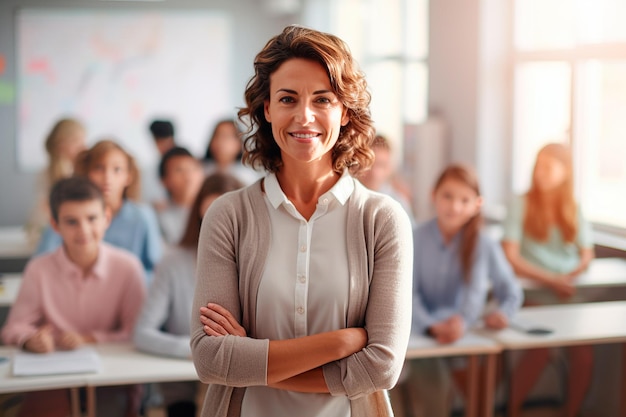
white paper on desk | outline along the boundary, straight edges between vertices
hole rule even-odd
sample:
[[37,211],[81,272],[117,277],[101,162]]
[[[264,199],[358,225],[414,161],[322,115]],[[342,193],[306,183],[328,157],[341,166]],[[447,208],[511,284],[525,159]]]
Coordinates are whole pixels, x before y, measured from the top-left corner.
[[101,362],[99,354],[92,347],[84,347],[79,349],[70,351],[60,351],[44,354],[25,352],[16,352],[13,363],[13,374],[16,376],[26,376],[81,373],[95,373],[101,371]]

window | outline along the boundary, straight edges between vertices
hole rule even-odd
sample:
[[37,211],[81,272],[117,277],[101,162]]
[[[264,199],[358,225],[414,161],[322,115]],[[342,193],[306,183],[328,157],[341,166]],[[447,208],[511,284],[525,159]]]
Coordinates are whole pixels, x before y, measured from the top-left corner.
[[398,148],[402,146],[405,125],[423,122],[427,115],[427,91],[428,71],[427,67],[428,29],[428,0],[342,0],[330,2],[331,6],[330,14],[334,21],[330,25],[330,30],[347,42],[366,75],[372,97],[371,110],[377,129],[388,137]]
[[518,193],[525,191],[529,184],[533,161],[539,148],[547,142],[562,141],[571,144],[575,156],[576,191],[587,217],[595,223],[626,229],[626,24],[626,2],[618,0],[516,0],[514,11],[514,83],[513,146],[514,152],[513,181],[514,191]]

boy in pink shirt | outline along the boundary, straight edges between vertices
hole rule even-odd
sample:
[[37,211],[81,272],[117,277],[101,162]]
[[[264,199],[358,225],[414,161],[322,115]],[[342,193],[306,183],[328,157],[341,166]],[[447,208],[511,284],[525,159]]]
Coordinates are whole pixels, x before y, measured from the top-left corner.
[[[61,180],[53,186],[50,196],[51,224],[63,239],[63,245],[54,252],[33,258],[26,266],[21,287],[2,332],[4,342],[34,352],[43,353],[58,350],[76,349],[84,344],[92,343],[130,340],[134,325],[145,296],[144,280],[144,270],[139,260],[130,253],[102,242],[110,217],[105,208],[103,197],[99,189],[87,179],[75,177]],[[37,406],[37,415],[41,415],[39,409],[45,410],[45,415],[63,415],[67,397],[66,390],[32,393],[26,396],[21,415],[30,407]],[[46,406],[42,403],[45,397],[52,402]],[[37,402],[32,398],[33,394],[37,395]]]

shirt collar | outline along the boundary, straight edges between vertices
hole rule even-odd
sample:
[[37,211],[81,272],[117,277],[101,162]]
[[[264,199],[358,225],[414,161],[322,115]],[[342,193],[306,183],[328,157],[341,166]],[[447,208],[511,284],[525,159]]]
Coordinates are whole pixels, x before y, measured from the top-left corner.
[[[355,189],[354,180],[347,169],[345,169],[342,175],[335,185],[327,192],[320,196],[319,201],[321,202],[330,196],[334,197],[334,199],[342,205],[344,205]],[[272,206],[276,209],[282,204],[287,202],[288,199],[280,187],[280,185],[276,177],[275,173],[270,173],[265,177],[264,184],[265,192]]]
[[[106,261],[107,255],[105,245],[101,243],[98,250],[98,257],[88,276],[97,278],[98,279],[105,279],[108,274],[107,259]],[[71,274],[76,274],[76,276],[82,276],[82,271],[67,255],[64,245],[61,245],[56,252],[56,256],[57,260],[60,264],[63,271],[67,271]]]
[[437,218],[435,217],[430,221],[428,226],[437,243],[440,248],[454,248],[458,246],[462,233],[457,233],[451,240],[449,245],[446,245],[445,241],[437,222]]

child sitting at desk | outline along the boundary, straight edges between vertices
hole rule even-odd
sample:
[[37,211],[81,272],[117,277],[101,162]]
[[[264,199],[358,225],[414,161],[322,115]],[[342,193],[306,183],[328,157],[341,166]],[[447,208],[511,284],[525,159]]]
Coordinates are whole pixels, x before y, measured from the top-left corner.
[[[156,268],[154,279],[134,332],[134,343],[139,350],[158,355],[191,358],[190,339],[190,307],[194,294],[197,249],[201,223],[205,212],[213,201],[222,194],[243,187],[242,183],[231,175],[223,173],[216,173],[206,178],[193,204],[183,237],[178,246],[171,249]],[[199,382],[160,383],[165,406],[169,417],[195,416],[196,410],[195,401]]]
[[[145,294],[143,267],[132,254],[101,242],[110,219],[101,191],[86,178],[73,177],[61,180],[52,187],[49,204],[52,218],[52,226],[62,239],[62,245],[53,252],[33,258],[25,268],[21,288],[2,331],[2,338],[6,344],[14,345],[36,353],[75,349],[84,344],[129,340]],[[65,416],[70,411],[67,390],[27,393],[20,414],[24,416]],[[119,393],[115,398],[123,404],[122,412],[107,415],[123,415],[124,410],[131,406],[130,401],[120,400]],[[98,401],[104,406],[112,406],[115,401]]]
[[[499,305],[483,317],[486,326],[495,329],[504,328],[521,305],[523,297],[521,289],[498,243],[481,231],[482,219],[480,209],[482,202],[477,178],[473,171],[461,165],[451,165],[443,171],[435,185],[433,195],[436,217],[416,228],[414,234],[413,333],[426,334],[445,344],[454,343],[483,316],[490,289]],[[425,416],[449,416],[450,402],[447,393],[441,393],[447,380],[446,362],[437,359],[411,361],[411,378],[423,405]],[[459,379],[464,375],[460,370],[453,375]],[[432,377],[440,379],[442,384],[433,383]]]
[[204,177],[201,163],[186,149],[182,147],[174,147],[167,151],[163,156],[159,165],[159,175],[162,183],[167,191],[169,199],[157,213],[160,228],[165,241],[170,244],[178,244],[185,230],[190,209],[193,204]]
[[[139,199],[139,172],[133,158],[120,145],[110,140],[101,140],[91,148],[79,154],[76,162],[75,175],[87,177],[97,185],[103,194],[105,203],[112,216],[111,222],[104,236],[104,241],[113,245],[127,250],[136,255],[141,261],[147,274],[146,278],[150,278],[154,267],[161,257],[161,239],[156,216],[151,208],[132,201]],[[52,251],[61,245],[61,238],[53,229],[48,228],[44,233],[35,254],[40,254]]]
[[[530,302],[534,304],[553,304],[571,300],[575,293],[574,278],[587,268],[594,256],[590,225],[585,220],[574,197],[572,158],[569,148],[562,144],[552,143],[543,147],[538,153],[533,173],[531,188],[523,197],[516,198],[508,210],[504,228],[503,246],[506,255],[518,275],[531,279],[550,291],[535,295]],[[565,416],[570,417],[577,416],[591,381],[593,361],[593,352],[590,346],[567,347],[570,371]],[[517,416],[524,401],[550,359],[550,352],[546,349],[527,350],[516,367],[511,381],[510,416]]]

